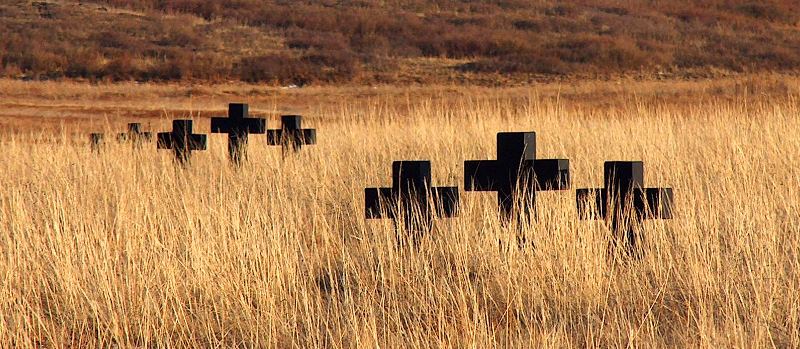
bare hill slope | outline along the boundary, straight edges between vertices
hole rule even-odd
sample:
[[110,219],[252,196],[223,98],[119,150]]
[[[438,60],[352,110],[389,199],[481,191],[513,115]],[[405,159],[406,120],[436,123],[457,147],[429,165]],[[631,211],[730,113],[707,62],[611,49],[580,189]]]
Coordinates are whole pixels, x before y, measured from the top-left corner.
[[552,1],[506,0],[481,1],[431,0],[380,1],[374,0],[315,1],[247,0],[226,1],[196,0],[11,1],[0,4],[0,75],[41,79],[65,78],[155,81],[188,79],[213,81],[236,80],[274,84],[407,82],[424,83],[505,83],[580,77],[608,77],[627,75],[690,77],[764,71],[797,72],[800,61],[800,5],[788,0],[760,1],[724,0],[651,2],[643,1],[580,0],[567,5]]

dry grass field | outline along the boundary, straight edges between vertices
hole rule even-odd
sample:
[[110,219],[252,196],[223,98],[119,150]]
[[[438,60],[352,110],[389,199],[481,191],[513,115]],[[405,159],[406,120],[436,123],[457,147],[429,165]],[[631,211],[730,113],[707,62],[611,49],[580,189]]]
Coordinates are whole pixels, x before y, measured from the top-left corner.
[[[594,82],[507,89],[460,88],[322,87],[289,90],[243,85],[194,86],[0,81],[0,347],[257,347],[298,348],[405,347],[800,347],[800,81],[789,77],[769,76],[698,82]],[[648,185],[674,187],[676,197],[675,220],[646,222],[647,254],[638,261],[608,253],[609,230],[601,221],[578,221],[573,190],[540,194],[538,222],[521,228],[536,248],[502,248],[498,241],[514,241],[514,231],[500,224],[492,193],[461,192],[461,216],[443,220],[415,247],[397,247],[391,221],[364,221],[363,187],[389,185],[393,159],[429,159],[433,162],[434,185],[463,185],[463,160],[495,158],[495,132],[536,130],[539,156],[570,158],[574,188],[601,186],[604,160],[644,160]],[[199,132],[208,133],[208,117],[235,101],[250,102],[253,114],[267,116],[273,129],[281,112],[303,112],[306,126],[318,128],[318,143],[287,159],[260,136],[250,136],[249,161],[238,170],[228,164],[224,135],[209,135],[209,151],[195,153],[187,169],[175,166],[168,152],[109,143],[99,155],[89,151],[88,131],[122,132],[125,122],[140,120],[152,131],[163,131],[172,118],[194,117]]]

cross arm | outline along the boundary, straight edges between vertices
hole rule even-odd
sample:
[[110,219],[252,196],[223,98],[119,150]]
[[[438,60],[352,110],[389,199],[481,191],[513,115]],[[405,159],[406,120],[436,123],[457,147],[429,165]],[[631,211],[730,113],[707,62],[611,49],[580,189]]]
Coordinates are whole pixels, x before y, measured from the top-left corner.
[[284,129],[276,129],[274,130],[266,130],[268,144],[273,145],[279,145],[284,143],[307,144],[316,144],[316,129],[303,129],[294,131],[290,130],[288,131]]
[[498,190],[497,182],[500,180],[500,174],[498,171],[497,161],[493,160],[469,160],[464,162],[464,185],[466,191],[494,191]]
[[248,132],[256,134],[262,134],[266,132],[266,119],[260,118],[248,118],[244,119],[245,127]]
[[538,159],[534,161],[533,170],[535,174],[538,190],[566,190],[570,188],[569,159]]
[[266,120],[262,118],[253,118],[233,119],[225,117],[213,117],[211,120],[211,133],[230,133],[235,132],[259,134],[265,133],[266,129]]
[[[628,200],[632,200],[632,208],[641,218],[648,219],[673,219],[673,192],[672,188],[650,188],[640,189],[634,189],[631,196],[627,196]],[[608,190],[601,189],[577,189],[576,193],[578,213],[581,219],[589,219],[594,217],[605,218],[608,212],[608,205],[614,205],[618,210],[626,204],[623,202],[609,202]]]
[[301,139],[303,144],[316,144],[316,129],[302,129],[302,139]]
[[389,218],[394,217],[392,205],[396,199],[396,196],[392,188],[365,188],[365,215],[367,219],[373,219],[384,218],[384,214]]
[[194,134],[196,135],[191,135],[189,138],[189,143],[188,145],[191,150],[206,150],[207,146],[207,139],[206,135],[202,134]]
[[160,149],[169,149],[173,148],[173,138],[171,133],[158,133],[157,136],[157,148]]
[[124,141],[128,140],[132,138],[137,138],[141,139],[150,140],[152,139],[152,133],[150,132],[146,132],[132,133],[129,132],[125,133],[119,133],[116,138],[120,141]]
[[673,206],[673,192],[672,188],[646,188],[644,189],[638,189],[634,199],[635,200],[634,205],[644,219],[673,219],[673,214],[672,210]]
[[231,128],[231,119],[226,117],[211,117],[211,133],[226,133],[230,132]]

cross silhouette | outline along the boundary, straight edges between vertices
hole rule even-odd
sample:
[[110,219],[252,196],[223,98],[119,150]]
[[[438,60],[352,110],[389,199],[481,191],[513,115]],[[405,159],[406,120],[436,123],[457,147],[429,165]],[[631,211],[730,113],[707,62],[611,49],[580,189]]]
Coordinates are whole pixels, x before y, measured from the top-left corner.
[[389,218],[395,220],[402,219],[407,232],[418,233],[429,230],[432,226],[435,216],[452,217],[457,216],[459,197],[458,187],[431,187],[431,161],[394,161],[392,167],[392,188],[365,188],[365,214],[367,219],[374,219]]
[[206,150],[206,135],[202,134],[192,134],[192,120],[173,120],[173,128],[171,132],[166,132],[158,133],[158,149],[172,149],[178,162],[182,164],[186,164],[191,156],[191,151],[196,150]]
[[116,138],[120,141],[126,141],[130,140],[134,145],[138,145],[143,141],[149,141],[152,137],[152,132],[141,132],[141,123],[129,123],[127,132],[118,134]]
[[267,141],[269,145],[281,145],[285,151],[290,148],[295,151],[299,151],[303,145],[310,144],[316,144],[316,129],[303,129],[301,125],[302,121],[302,116],[298,115],[283,115],[281,118],[282,129],[267,130]]
[[643,162],[639,161],[607,161],[604,165],[604,188],[578,189],[576,193],[578,212],[581,219],[599,218],[609,220],[614,233],[625,242],[628,253],[637,255],[641,252],[638,246],[638,237],[634,230],[635,226],[641,224],[644,219],[672,219],[673,195],[673,188],[645,188]]
[[90,146],[92,151],[95,152],[99,152],[100,148],[100,146],[103,141],[104,136],[103,133],[91,133],[90,136]]
[[249,108],[247,104],[231,103],[228,109],[228,117],[213,117],[211,120],[211,133],[228,133],[228,143],[229,157],[233,163],[238,164],[246,156],[245,147],[250,133],[261,134],[265,133],[266,125],[266,120],[262,118],[248,118],[248,111]]
[[497,160],[469,160],[464,162],[465,191],[497,191],[499,209],[505,219],[527,217],[531,210],[535,213],[535,204],[536,192],[542,190],[565,190],[570,188],[569,159],[536,159],[536,132],[502,132],[497,134]]

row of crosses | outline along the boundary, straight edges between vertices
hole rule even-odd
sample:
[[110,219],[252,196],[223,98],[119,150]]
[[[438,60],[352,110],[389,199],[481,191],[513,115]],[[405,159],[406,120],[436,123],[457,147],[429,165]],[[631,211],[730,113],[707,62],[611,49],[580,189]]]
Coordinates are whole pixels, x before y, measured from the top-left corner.
[[[136,146],[140,146],[143,141],[148,141],[152,139],[152,133],[148,132],[141,132],[141,123],[129,123],[128,126],[127,132],[118,134],[117,139],[121,142],[130,141]],[[104,135],[101,133],[90,133],[90,142],[92,150],[99,151],[99,148],[104,139]]]
[[[504,222],[512,220],[523,222],[535,216],[537,191],[570,190],[569,159],[536,159],[536,132],[505,132],[497,134],[497,160],[468,160],[464,162],[464,186],[466,191],[496,191],[499,210]],[[630,251],[635,253],[639,244],[636,229],[644,219],[671,219],[673,196],[672,188],[645,188],[644,183],[644,167],[642,162],[610,161],[604,164],[605,187],[596,189],[578,189],[576,193],[578,212],[581,219],[604,218]],[[458,214],[459,187],[433,187],[430,161],[394,161],[392,169],[392,188],[365,188],[365,214],[367,219],[388,218],[402,222],[407,232],[419,237],[420,233],[432,228],[436,216],[453,217]],[[269,145],[281,145],[286,149],[299,150],[303,144],[316,144],[316,133],[314,129],[302,129],[300,115],[282,115],[282,129],[266,130],[266,119],[248,117],[248,105],[230,103],[228,117],[214,117],[211,121],[212,133],[227,133],[230,160],[237,164],[243,159],[249,134],[266,134]],[[192,151],[206,149],[206,135],[192,133],[192,120],[174,120],[172,132],[158,133],[158,149],[173,149],[177,161],[184,163],[188,161]],[[138,144],[153,137],[149,132],[142,132],[140,124],[129,124],[127,133],[118,134],[118,139]],[[102,134],[91,134],[92,145],[95,149],[103,138]]]
[[[302,115],[282,115],[281,120],[282,127],[278,129],[266,129],[266,119],[249,117],[249,108],[247,104],[233,103],[229,105],[227,117],[211,117],[211,133],[224,133],[228,135],[228,147],[230,160],[237,165],[246,157],[246,146],[249,134],[266,134],[268,145],[281,145],[285,151],[290,150],[299,151],[303,145],[316,144],[316,129],[302,129]],[[206,135],[193,133],[193,120],[173,120],[171,132],[157,133],[157,149],[171,149],[175,153],[175,157],[178,162],[184,164],[189,160],[192,151],[201,150],[206,150],[207,142]],[[130,123],[127,132],[118,135],[118,141],[129,141],[137,145],[152,138],[152,133],[141,131],[141,123]],[[103,133],[91,133],[90,138],[90,143],[93,150],[98,150],[103,140]]]
[[[538,191],[570,189],[569,159],[536,159],[536,132],[507,132],[497,134],[497,160],[469,160],[464,162],[464,185],[466,191],[497,191],[498,206],[503,221],[529,219],[535,212],[535,199]],[[637,248],[636,226],[646,219],[672,219],[673,192],[671,188],[644,188],[643,162],[606,161],[604,168],[605,186],[599,189],[578,189],[576,196],[580,219],[602,218],[609,221],[612,229],[618,237],[622,239],[631,253]],[[415,238],[432,227],[435,217],[455,217],[458,213],[459,194],[458,187],[433,187],[431,179],[431,163],[427,161],[394,161],[392,168],[392,188],[365,188],[365,215],[367,219],[386,218],[393,219],[396,224],[403,224],[407,232]]]

